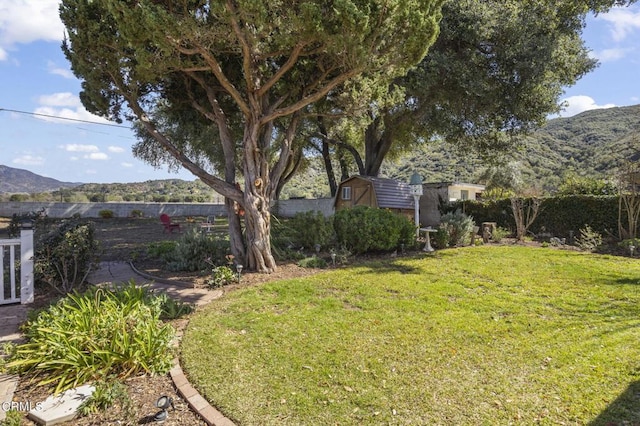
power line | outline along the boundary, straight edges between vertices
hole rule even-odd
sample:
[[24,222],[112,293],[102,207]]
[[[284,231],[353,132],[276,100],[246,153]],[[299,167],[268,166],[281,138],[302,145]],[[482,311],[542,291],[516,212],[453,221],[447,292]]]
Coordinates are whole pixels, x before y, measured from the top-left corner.
[[129,126],[122,125],[110,123],[105,123],[86,120],[55,116],[46,114],[32,112],[22,111],[10,109],[0,108],[0,112],[4,111],[27,115],[44,117],[62,120],[92,124],[105,126],[122,128],[131,129],[131,127]]

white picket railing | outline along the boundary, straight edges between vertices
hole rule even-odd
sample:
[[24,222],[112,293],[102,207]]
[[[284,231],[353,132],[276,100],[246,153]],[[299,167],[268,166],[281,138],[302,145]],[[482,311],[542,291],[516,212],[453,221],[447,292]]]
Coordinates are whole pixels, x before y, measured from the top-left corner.
[[[15,303],[21,303],[23,304],[32,303],[34,298],[34,288],[33,259],[34,255],[33,242],[33,229],[22,229],[20,233],[20,238],[16,239],[0,239],[0,305]],[[19,267],[20,275],[18,278],[16,271]],[[19,264],[16,262],[19,258]]]

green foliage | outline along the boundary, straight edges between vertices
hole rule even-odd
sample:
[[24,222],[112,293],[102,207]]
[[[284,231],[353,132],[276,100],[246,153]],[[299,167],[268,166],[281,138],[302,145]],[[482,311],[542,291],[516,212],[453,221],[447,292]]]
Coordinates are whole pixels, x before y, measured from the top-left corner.
[[144,217],[144,213],[143,211],[138,209],[135,209],[131,211],[130,216],[136,218],[140,218]]
[[586,251],[592,252],[602,245],[603,240],[601,234],[595,231],[587,224],[584,228],[580,229],[579,235],[576,239],[576,244],[581,250]]
[[207,282],[208,287],[213,289],[221,287],[238,281],[238,276],[229,266],[223,265],[213,267],[211,275]]
[[296,264],[299,266],[303,268],[324,268],[328,265],[325,259],[315,256],[311,256],[313,257],[307,257],[303,259],[302,259]]
[[492,233],[491,238],[491,239],[497,243],[498,243],[502,242],[503,238],[507,237],[510,233],[510,231],[505,228],[497,226]]
[[177,241],[174,250],[167,263],[167,268],[172,271],[201,271],[208,268],[208,262],[220,265],[226,263],[226,256],[229,252],[229,241],[221,239],[215,235],[201,232],[197,229],[191,229],[183,234]]
[[571,195],[593,195],[597,196],[606,195],[616,195],[618,191],[616,185],[607,180],[586,176],[581,176],[573,172],[565,174],[564,179],[558,189],[558,195],[562,196]]
[[[566,196],[546,197],[541,199],[540,212],[530,230],[535,234],[542,232],[547,232],[556,237],[568,237],[572,231],[575,235],[579,229],[587,225],[601,233],[614,233],[618,225],[619,200],[617,196],[601,196],[575,195],[573,196]],[[514,229],[515,225],[511,213],[511,208],[508,200],[486,200],[484,201],[464,201],[464,208],[466,213],[473,216],[477,223],[488,222],[496,222],[499,226],[509,229]],[[451,208],[461,208],[463,203],[454,203]],[[623,221],[626,220],[626,215],[623,211]]]
[[397,249],[402,243],[408,248],[415,244],[415,230],[413,222],[405,217],[387,210],[372,208],[365,206],[358,206],[353,208],[339,210],[334,216],[333,222],[338,245],[346,248],[357,254],[373,251],[389,251]]
[[310,211],[295,214],[294,217],[286,222],[286,226],[290,228],[291,234],[291,239],[294,246],[299,247],[304,247],[308,249],[313,249],[317,244],[323,247],[327,247],[333,242],[335,235],[332,222],[332,218],[327,218],[319,211]]
[[176,248],[176,241],[170,240],[162,240],[164,241],[153,242],[149,243],[146,249],[147,253],[150,257],[162,260],[166,262],[169,262]]
[[629,252],[630,247],[633,246],[636,253],[640,253],[640,238],[635,238],[631,239],[626,239],[618,243],[618,246],[624,249],[628,252]]
[[180,318],[193,312],[194,308],[191,304],[174,299],[165,293],[154,294],[153,302],[158,304],[161,312],[160,317],[161,320],[171,320]]
[[105,219],[107,219],[115,217],[113,210],[107,209],[103,209],[98,212],[99,217]]
[[133,412],[133,405],[131,399],[128,394],[126,386],[119,381],[108,382],[103,380],[100,380],[93,384],[95,388],[91,396],[82,403],[78,408],[78,412],[81,416],[85,416],[104,411],[117,403],[121,404],[124,408],[124,412]]
[[95,237],[93,224],[76,218],[61,221],[58,226],[42,236],[36,244],[34,271],[36,275],[36,279],[49,285],[61,294],[66,294],[81,285],[97,261],[99,243]]
[[22,421],[24,417],[24,413],[14,410],[9,410],[5,412],[6,416],[4,420],[0,421],[0,426],[20,426],[24,423]]
[[13,214],[9,223],[8,232],[10,238],[19,237],[22,224],[26,221],[31,221],[33,228],[36,232],[42,232],[47,224],[47,217],[46,210],[43,206],[41,209],[23,214]]
[[441,220],[434,238],[434,243],[440,248],[460,246],[467,245],[470,241],[471,234],[475,225],[474,224],[473,218],[463,213],[457,211],[447,213],[441,216]]
[[160,325],[161,304],[143,288],[137,287],[132,280],[126,286],[113,290],[101,288],[91,288],[82,294],[70,294],[24,325],[22,329],[28,342],[17,347],[7,366],[12,370],[38,380],[40,385],[55,384],[57,393],[84,382],[113,377],[124,378],[142,373],[163,374],[170,369],[172,362],[170,343],[174,333],[171,325]]

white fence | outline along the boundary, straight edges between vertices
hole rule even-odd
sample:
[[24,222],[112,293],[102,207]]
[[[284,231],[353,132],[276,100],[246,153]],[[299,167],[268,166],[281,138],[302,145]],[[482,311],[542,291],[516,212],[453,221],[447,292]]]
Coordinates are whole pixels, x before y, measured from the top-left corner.
[[33,242],[33,229],[23,229],[20,234],[20,238],[16,239],[0,239],[0,305],[15,303],[32,303],[34,298],[34,290],[33,259],[34,255]]

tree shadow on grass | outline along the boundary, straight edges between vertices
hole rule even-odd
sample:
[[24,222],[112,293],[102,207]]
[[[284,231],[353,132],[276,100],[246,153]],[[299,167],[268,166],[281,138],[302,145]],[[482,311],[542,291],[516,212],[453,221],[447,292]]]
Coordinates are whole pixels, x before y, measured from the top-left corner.
[[640,424],[640,381],[635,381],[630,384],[625,391],[602,412],[595,419],[588,423],[589,426],[612,426],[635,425]]
[[383,261],[368,262],[362,266],[368,270],[364,273],[379,274],[391,273],[410,274],[419,273],[421,269],[406,264],[398,260],[387,260]]

